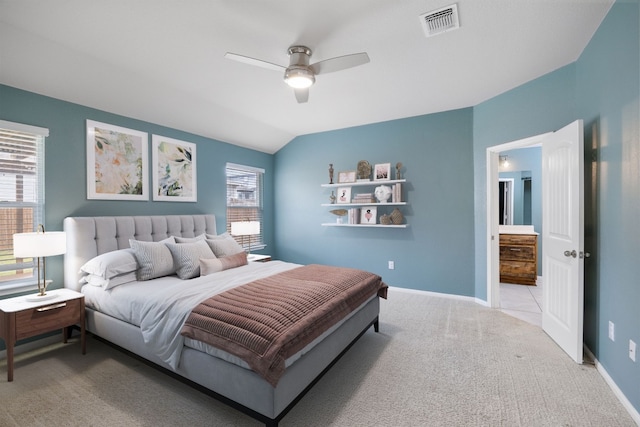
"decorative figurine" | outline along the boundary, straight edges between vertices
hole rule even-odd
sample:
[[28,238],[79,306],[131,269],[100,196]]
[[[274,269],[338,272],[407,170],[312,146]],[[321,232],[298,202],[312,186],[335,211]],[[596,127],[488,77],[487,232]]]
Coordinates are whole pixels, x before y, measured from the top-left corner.
[[397,180],[402,179],[401,174],[401,170],[403,166],[404,165],[400,162],[399,161],[396,165],[396,178]]
[[342,224],[343,223],[343,219],[342,217],[346,216],[348,212],[346,209],[334,209],[329,212],[337,216],[336,221],[338,224]]
[[330,164],[329,167],[329,174],[330,180],[329,184],[333,184],[334,183],[333,181],[334,173],[333,164]]
[[392,191],[391,187],[385,185],[381,185],[381,186],[375,188],[374,193],[375,197],[379,203],[387,203],[392,195]]
[[336,197],[334,193],[334,191],[332,191],[330,197],[330,202],[331,204],[335,204],[336,202]]
[[403,215],[399,209],[395,208],[390,215],[390,218],[392,223],[397,225],[402,224],[404,219]]

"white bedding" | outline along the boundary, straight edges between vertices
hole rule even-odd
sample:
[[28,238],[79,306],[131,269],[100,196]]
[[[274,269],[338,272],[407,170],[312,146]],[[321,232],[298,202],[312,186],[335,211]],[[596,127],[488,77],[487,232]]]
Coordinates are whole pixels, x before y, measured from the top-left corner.
[[96,310],[140,327],[145,343],[153,353],[174,370],[178,365],[185,340],[180,331],[187,317],[193,308],[207,298],[248,282],[295,268],[301,265],[279,261],[273,261],[266,263],[250,263],[244,266],[223,271],[210,275],[183,281],[175,276],[169,276],[147,281],[129,283],[107,290],[96,286],[86,285],[82,288],[87,306]]

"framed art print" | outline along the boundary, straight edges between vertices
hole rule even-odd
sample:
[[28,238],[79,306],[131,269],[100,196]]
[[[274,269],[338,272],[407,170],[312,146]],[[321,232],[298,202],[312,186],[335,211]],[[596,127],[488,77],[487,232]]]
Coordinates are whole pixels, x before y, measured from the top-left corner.
[[196,152],[196,144],[156,135],[152,135],[152,188],[154,201],[197,202]]
[[343,203],[351,203],[351,187],[339,187],[337,193],[337,202],[338,204]]
[[87,173],[87,199],[127,200],[149,200],[148,172],[148,137],[147,133],[108,124],[86,120]]
[[352,171],[343,171],[339,172],[338,177],[338,183],[351,183],[356,182],[356,171],[354,170]]
[[364,206],[361,208],[361,212],[360,223],[363,224],[376,224],[377,222],[377,207],[373,206]]
[[374,180],[378,181],[379,180],[390,180],[391,174],[390,167],[390,163],[385,163],[381,164],[375,164],[374,171]]

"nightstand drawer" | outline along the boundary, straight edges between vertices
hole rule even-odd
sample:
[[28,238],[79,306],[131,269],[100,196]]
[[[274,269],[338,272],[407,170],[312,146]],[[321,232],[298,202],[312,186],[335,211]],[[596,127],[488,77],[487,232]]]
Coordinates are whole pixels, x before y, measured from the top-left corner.
[[80,318],[82,299],[78,298],[70,300],[57,302],[46,305],[21,311],[16,313],[16,340],[56,330],[78,323]]

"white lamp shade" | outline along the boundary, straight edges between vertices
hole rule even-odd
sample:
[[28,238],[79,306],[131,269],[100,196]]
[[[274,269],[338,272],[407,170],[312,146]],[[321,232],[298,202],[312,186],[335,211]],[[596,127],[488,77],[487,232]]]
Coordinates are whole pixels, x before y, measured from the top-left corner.
[[255,235],[260,233],[260,221],[240,221],[238,222],[231,222],[231,235],[243,236],[250,235]]
[[15,258],[30,258],[52,256],[66,253],[66,232],[32,232],[30,233],[18,233],[13,235],[13,250]]

